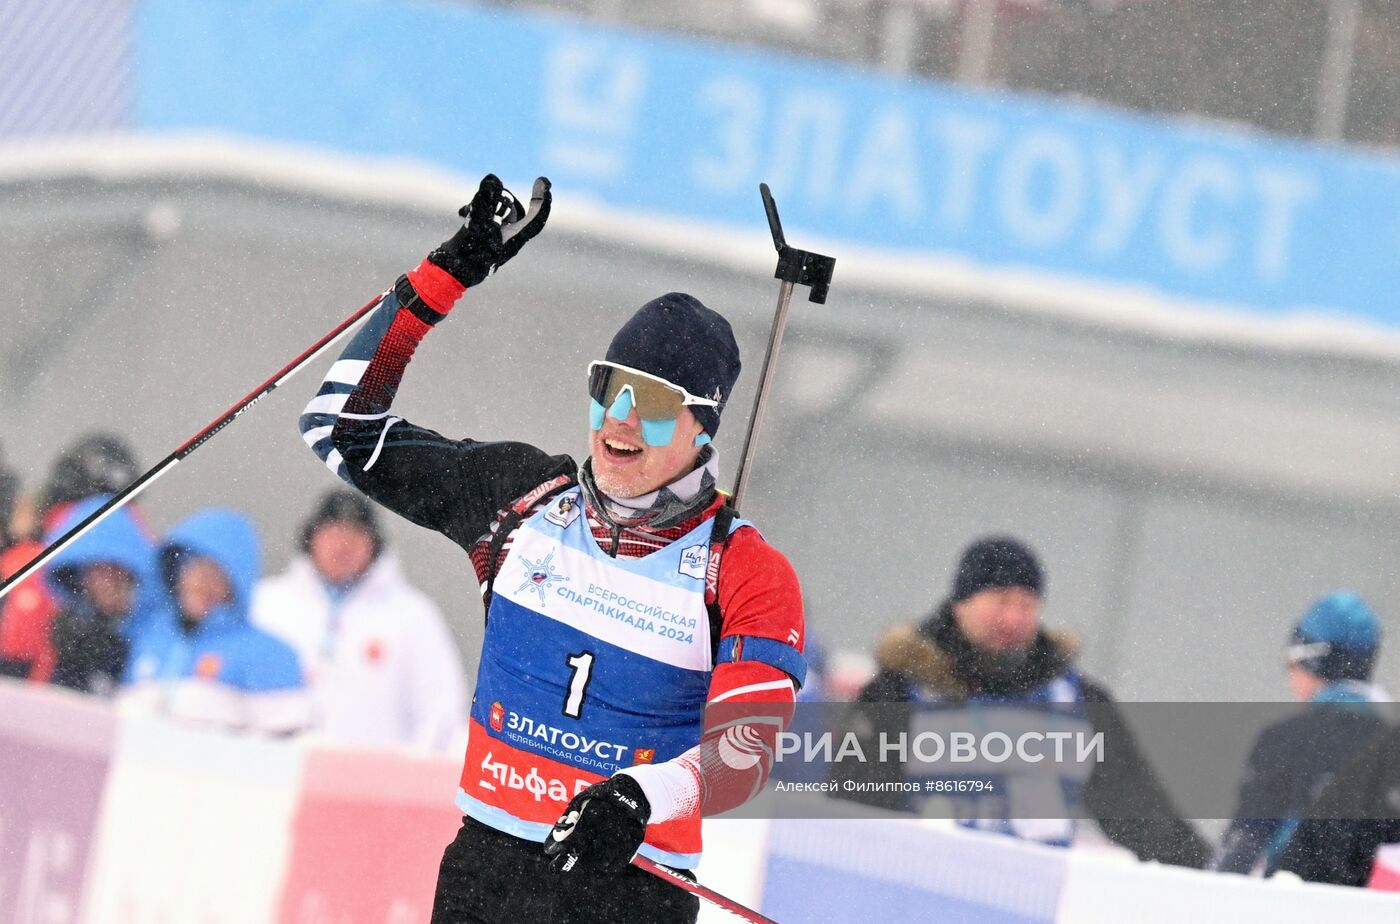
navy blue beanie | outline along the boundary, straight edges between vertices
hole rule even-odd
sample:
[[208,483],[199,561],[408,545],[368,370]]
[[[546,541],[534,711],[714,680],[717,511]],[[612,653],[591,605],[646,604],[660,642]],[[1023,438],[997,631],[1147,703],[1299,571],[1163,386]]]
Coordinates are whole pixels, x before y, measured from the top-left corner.
[[1024,587],[1038,595],[1043,594],[1044,580],[1040,565],[1033,552],[1018,540],[1004,536],[994,536],[977,540],[964,551],[954,576],[951,596],[954,601],[960,601],[980,591],[992,588]]
[[616,333],[606,353],[606,361],[647,372],[680,386],[695,396],[719,400],[720,408],[691,405],[690,409],[707,434],[713,438],[719,425],[720,413],[728,400],[741,369],[739,350],[730,325],[722,316],[688,294],[672,292],[646,303]]

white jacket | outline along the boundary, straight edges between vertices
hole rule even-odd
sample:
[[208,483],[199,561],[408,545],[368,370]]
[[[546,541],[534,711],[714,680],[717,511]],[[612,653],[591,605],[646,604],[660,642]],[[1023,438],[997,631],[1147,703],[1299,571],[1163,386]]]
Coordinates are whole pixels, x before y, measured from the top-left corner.
[[425,595],[408,584],[394,556],[384,552],[371,565],[363,579],[335,606],[308,557],[295,558],[285,573],[261,581],[254,595],[252,622],[296,649],[314,695],[314,728],[336,742],[366,746],[400,746],[429,751],[445,751],[465,741],[466,684],[457,647],[437,606]]

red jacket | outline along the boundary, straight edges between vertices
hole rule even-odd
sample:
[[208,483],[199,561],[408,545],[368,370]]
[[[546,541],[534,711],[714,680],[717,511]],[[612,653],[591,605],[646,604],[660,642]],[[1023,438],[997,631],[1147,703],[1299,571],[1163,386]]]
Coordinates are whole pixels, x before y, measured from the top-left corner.
[[[50,640],[50,632],[58,607],[40,572],[29,577],[6,596],[0,605],[0,659],[28,664],[27,678],[42,683],[49,681],[57,655]],[[44,545],[36,540],[23,540],[0,553],[0,577],[7,578],[43,551]]]
[[[56,661],[56,653],[51,640],[51,630],[60,606],[44,579],[45,570],[41,569],[0,600],[0,660],[28,665],[26,676],[33,682],[49,683]],[[0,553],[0,579],[8,578],[45,549],[47,544],[34,540],[22,540]],[[44,533],[50,535],[72,506],[71,502],[55,505],[44,517]],[[138,523],[149,534],[144,518],[132,507]]]

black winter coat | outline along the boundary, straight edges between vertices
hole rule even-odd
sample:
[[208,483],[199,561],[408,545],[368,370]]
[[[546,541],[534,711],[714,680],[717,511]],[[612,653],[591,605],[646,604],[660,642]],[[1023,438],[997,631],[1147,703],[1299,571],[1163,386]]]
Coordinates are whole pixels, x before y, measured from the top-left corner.
[[[858,697],[858,704],[911,702],[915,684],[924,684],[948,700],[957,701],[976,694],[1013,696],[1038,689],[1066,672],[1074,663],[1078,648],[1067,635],[1040,630],[1027,658],[1012,672],[991,674],[974,648],[958,630],[947,602],[921,625],[895,627],[877,645],[878,672]],[[1083,807],[1109,838],[1143,859],[1200,869],[1210,860],[1210,848],[1190,823],[1181,819],[1127,729],[1110,693],[1102,685],[1083,677],[1084,702],[1093,704],[1094,730],[1115,743],[1109,758],[1095,768],[1083,792]],[[873,762],[868,766],[876,773],[898,769]],[[860,800],[881,805],[880,799],[865,795]]]
[[116,620],[102,617],[83,603],[66,606],[56,618],[51,630],[56,659],[51,680],[54,684],[97,695],[111,696],[122,679],[129,654],[129,644],[121,633]]
[[1299,824],[1281,857],[1278,868],[1300,875],[1304,880],[1362,887],[1369,881],[1377,849],[1383,844],[1400,842],[1400,728],[1393,728],[1375,740],[1355,760],[1335,776],[1307,812],[1308,817]]

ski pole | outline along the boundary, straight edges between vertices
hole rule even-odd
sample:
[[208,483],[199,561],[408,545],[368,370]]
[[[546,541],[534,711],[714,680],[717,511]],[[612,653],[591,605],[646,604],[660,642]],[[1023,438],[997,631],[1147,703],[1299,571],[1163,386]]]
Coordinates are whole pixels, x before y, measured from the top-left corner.
[[763,915],[668,868],[640,855],[635,855],[631,861],[634,865],[675,885],[745,920],[759,924],[778,924],[774,920]]
[[810,286],[809,301],[821,304],[825,303],[834,268],[835,258],[789,247],[785,241],[776,204],[766,183],[760,183],[760,191],[778,259],[775,275],[781,282],[776,310],[740,460],[734,490],[728,503],[737,511],[743,498],[756,449],[756,436],[765,414],[768,393],[775,374],[777,361],[792,296],[795,285]]
[[50,544],[38,555],[0,584],[0,598],[111,514],[131,501],[156,480],[197,449],[263,397],[329,347],[358,323],[388,294],[386,290],[352,314],[323,337],[197,433],[158,464],[147,471]]
[[[760,191],[778,258],[775,277],[781,281],[777,305],[741,456],[734,489],[728,502],[737,512],[744,493],[756,448],[756,436],[765,414],[767,397],[775,373],[778,356],[795,285],[810,286],[809,300],[820,304],[825,302],[834,268],[834,258],[790,247],[786,244],[775,202],[766,183],[760,183]],[[778,924],[769,918],[638,854],[631,859],[633,864],[745,920],[759,924]]]

